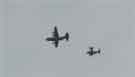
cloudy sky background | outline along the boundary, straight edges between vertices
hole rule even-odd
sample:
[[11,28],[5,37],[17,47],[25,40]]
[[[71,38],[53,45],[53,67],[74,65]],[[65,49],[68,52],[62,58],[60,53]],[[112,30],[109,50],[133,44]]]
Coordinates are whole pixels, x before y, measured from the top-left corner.
[[[134,48],[133,50],[134,42],[134,5],[134,1],[130,0],[8,0],[7,9],[6,34],[7,38],[6,42],[7,46],[6,55],[6,59],[5,57],[6,62],[5,71],[8,77],[134,77],[134,65],[135,63],[133,59],[134,57]],[[57,25],[61,36],[65,34],[63,33],[70,32],[70,41],[68,42],[63,41],[59,43],[60,47],[55,49],[52,44],[45,41],[44,40],[46,37],[51,36],[51,32],[52,32],[55,25]],[[92,57],[86,55],[89,46],[94,46],[97,48],[101,48],[102,50],[100,55],[96,55]]]

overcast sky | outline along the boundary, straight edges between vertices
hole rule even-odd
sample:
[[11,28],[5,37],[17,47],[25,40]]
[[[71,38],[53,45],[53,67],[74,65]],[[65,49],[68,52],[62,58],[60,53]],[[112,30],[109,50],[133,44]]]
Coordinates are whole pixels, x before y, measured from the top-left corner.
[[[134,24],[133,20],[134,12],[134,5],[132,0],[8,0],[8,6],[7,4],[8,12],[8,18],[7,25],[8,37],[7,44],[8,42],[7,58],[8,62],[7,67],[7,73],[8,77],[134,77],[134,65],[135,63],[133,59],[134,53],[133,45],[134,39],[133,34],[134,36]],[[55,25],[57,27],[61,37],[68,31],[70,35],[69,42],[63,41],[59,42],[59,48],[55,48],[51,43],[45,41],[45,37],[51,36]],[[101,48],[101,54],[95,55],[91,57],[86,54],[89,46],[93,46],[96,48]]]

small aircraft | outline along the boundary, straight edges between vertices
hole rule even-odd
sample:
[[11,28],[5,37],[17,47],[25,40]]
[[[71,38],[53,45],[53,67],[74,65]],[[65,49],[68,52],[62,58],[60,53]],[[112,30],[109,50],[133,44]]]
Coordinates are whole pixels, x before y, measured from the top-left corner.
[[55,46],[55,48],[57,48],[60,40],[62,40],[66,39],[66,41],[69,41],[69,34],[67,33],[66,32],[65,36],[61,36],[60,38],[57,27],[55,26],[54,28],[53,37],[50,37],[46,38],[46,41],[52,41]]
[[90,51],[89,51],[86,53],[90,56],[92,56],[98,53],[99,55],[101,51],[99,48],[98,51],[94,51],[94,49],[93,51],[94,47],[89,47]]

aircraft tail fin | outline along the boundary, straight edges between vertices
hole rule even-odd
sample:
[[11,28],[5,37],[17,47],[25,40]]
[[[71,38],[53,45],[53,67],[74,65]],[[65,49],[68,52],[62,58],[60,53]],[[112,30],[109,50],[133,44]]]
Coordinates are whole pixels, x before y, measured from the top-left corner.
[[100,51],[102,50],[98,50],[98,53],[102,52]]
[[65,35],[66,40],[68,41],[69,39],[69,34],[67,32]]

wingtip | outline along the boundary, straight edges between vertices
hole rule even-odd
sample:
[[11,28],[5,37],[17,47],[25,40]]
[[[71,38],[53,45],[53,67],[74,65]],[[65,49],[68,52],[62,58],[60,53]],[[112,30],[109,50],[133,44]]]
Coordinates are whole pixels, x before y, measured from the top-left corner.
[[55,29],[57,29],[57,26],[54,26]]

